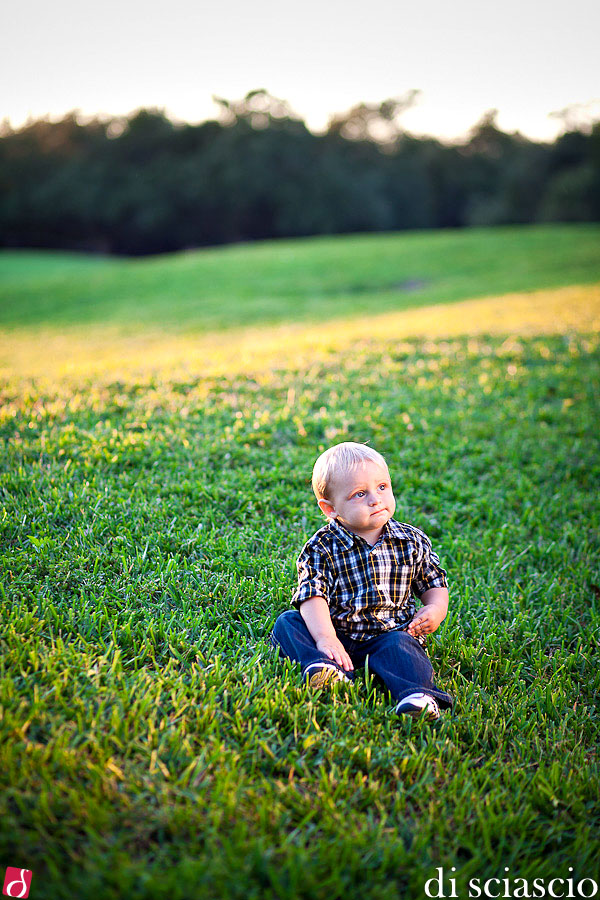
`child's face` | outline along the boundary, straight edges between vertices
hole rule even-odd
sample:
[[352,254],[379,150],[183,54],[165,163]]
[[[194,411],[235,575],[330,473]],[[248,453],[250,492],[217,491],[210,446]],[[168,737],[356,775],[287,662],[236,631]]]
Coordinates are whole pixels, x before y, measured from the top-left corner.
[[388,468],[367,459],[360,466],[345,474],[336,477],[330,488],[330,498],[319,500],[320,509],[329,517],[335,518],[350,531],[363,537],[372,544],[379,538],[383,528],[395,511],[395,499],[393,493]]

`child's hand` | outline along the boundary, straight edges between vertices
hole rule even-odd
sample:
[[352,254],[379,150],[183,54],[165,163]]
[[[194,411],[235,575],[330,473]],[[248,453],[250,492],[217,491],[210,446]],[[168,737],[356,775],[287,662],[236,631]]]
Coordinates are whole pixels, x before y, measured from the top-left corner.
[[434,632],[439,626],[445,616],[445,612],[440,615],[440,611],[433,606],[426,606],[419,609],[407,627],[407,632],[414,637]]
[[407,631],[411,636],[416,637],[434,632],[439,626],[446,616],[448,607],[448,592],[447,588],[431,588],[422,594],[421,599],[423,605],[417,612],[407,627]]
[[348,654],[343,645],[336,636],[325,636],[316,641],[316,645],[319,650],[327,655],[329,659],[334,661],[346,671],[352,671],[354,667],[352,662]]

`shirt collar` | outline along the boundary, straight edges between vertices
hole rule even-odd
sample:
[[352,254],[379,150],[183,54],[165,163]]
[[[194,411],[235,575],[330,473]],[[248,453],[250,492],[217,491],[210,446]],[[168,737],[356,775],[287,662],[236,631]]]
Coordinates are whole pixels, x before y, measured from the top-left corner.
[[[345,549],[351,549],[354,545],[356,541],[367,543],[357,535],[349,531],[335,519],[329,519],[328,527]],[[402,528],[400,524],[391,518],[384,527],[380,539],[389,536],[396,538],[406,538],[406,533]]]
[[388,535],[392,537],[405,540],[410,537],[410,536],[400,523],[392,518],[388,522],[383,531],[383,536]]
[[350,532],[344,527],[338,523],[337,519],[330,519],[328,525],[330,530],[345,549],[349,549],[354,546],[356,535]]

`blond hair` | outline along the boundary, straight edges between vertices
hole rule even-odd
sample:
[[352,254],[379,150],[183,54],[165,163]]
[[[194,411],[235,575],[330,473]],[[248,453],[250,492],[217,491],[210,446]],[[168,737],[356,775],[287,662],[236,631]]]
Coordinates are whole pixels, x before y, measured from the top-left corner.
[[329,448],[320,455],[314,465],[312,477],[312,487],[317,499],[327,499],[327,493],[335,476],[349,472],[367,461],[374,462],[388,469],[387,464],[384,458],[372,448],[366,445],[353,442],[343,442]]

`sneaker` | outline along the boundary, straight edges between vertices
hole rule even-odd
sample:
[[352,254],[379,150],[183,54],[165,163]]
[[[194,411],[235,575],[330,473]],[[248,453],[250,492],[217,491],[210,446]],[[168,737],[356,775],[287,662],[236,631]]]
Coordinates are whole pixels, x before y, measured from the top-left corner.
[[335,666],[328,664],[318,663],[308,664],[303,673],[303,680],[312,688],[319,688],[339,682],[351,684],[352,680],[348,677],[339,669]]
[[406,714],[418,719],[423,713],[425,721],[432,721],[437,720],[440,716],[440,712],[438,704],[434,697],[425,693],[414,693],[399,701],[394,711],[399,715]]

